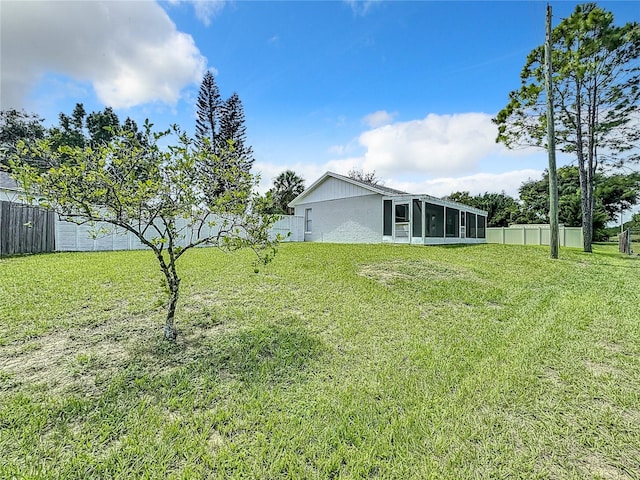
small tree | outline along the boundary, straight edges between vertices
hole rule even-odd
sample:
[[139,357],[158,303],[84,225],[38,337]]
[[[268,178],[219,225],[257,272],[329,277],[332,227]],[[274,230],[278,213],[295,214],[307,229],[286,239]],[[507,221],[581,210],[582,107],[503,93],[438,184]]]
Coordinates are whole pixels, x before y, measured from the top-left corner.
[[[180,280],[177,269],[177,261],[187,250],[200,245],[214,246],[228,251],[248,247],[256,253],[258,262],[266,263],[273,257],[278,239],[269,237],[269,229],[276,217],[255,213],[251,208],[257,179],[241,168],[226,165],[221,169],[210,154],[195,146],[193,141],[175,127],[172,131],[153,133],[147,121],[142,141],[131,131],[121,131],[108,142],[95,147],[64,147],[54,150],[48,141],[41,141],[30,149],[22,144],[23,153],[32,150],[41,158],[47,159],[49,168],[42,171],[18,160],[17,154],[12,165],[16,178],[32,198],[39,197],[63,219],[81,224],[103,222],[133,234],[154,253],[166,281],[169,297],[164,333],[166,340],[176,340],[175,314],[178,301]],[[206,192],[219,182],[228,180],[226,176],[233,176],[233,188],[212,199]],[[158,141],[172,133],[176,136],[176,144],[163,150],[158,147]]]

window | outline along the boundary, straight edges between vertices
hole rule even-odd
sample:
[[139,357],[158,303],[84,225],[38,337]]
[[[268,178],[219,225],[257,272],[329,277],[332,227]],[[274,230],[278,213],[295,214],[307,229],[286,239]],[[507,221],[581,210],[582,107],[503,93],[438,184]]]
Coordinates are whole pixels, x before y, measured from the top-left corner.
[[409,223],[409,204],[396,204],[395,209],[395,223]]
[[392,213],[393,212],[392,205],[392,200],[383,200],[383,235],[388,236],[392,235],[393,222]]
[[467,237],[470,238],[476,238],[476,215],[472,213],[468,212],[466,213],[467,225]]
[[486,236],[486,219],[484,216],[478,215],[477,218],[477,238],[485,238]]
[[460,213],[458,209],[448,208],[446,210],[446,237],[459,237],[459,215]]
[[415,199],[413,201],[412,224],[412,235],[415,237],[422,237],[422,201]]
[[429,203],[425,203],[425,237],[444,237],[444,206]]
[[305,233],[309,233],[312,232],[312,217],[311,219],[312,213],[312,209],[310,208],[306,208],[305,211]]

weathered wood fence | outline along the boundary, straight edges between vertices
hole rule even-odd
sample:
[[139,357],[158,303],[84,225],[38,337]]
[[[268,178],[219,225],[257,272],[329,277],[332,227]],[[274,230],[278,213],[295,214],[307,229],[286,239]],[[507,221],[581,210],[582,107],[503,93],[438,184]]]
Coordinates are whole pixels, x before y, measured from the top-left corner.
[[0,201],[0,256],[31,253],[53,252],[55,248],[55,215],[53,211],[20,203],[16,203],[5,201]]

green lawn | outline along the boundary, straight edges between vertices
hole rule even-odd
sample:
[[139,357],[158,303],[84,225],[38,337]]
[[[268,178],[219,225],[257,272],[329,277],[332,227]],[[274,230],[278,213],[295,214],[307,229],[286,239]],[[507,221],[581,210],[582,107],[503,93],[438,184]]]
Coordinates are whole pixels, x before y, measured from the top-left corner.
[[255,275],[249,253],[227,255],[211,249],[192,250],[181,259],[182,287],[177,323],[181,335],[176,346],[162,340],[163,292],[160,273],[151,252],[57,254],[1,259],[0,269],[0,478],[97,478],[369,478],[424,479],[513,478],[640,479],[640,257],[621,257],[613,247],[597,246],[593,255],[562,248],[560,261],[549,260],[547,248],[494,245],[455,247],[419,247],[380,245],[283,244],[274,262]]

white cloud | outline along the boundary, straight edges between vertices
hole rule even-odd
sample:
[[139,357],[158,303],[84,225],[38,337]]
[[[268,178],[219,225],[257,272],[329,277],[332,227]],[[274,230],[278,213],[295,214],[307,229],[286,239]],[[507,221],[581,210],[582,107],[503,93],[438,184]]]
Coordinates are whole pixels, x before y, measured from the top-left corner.
[[541,178],[543,171],[534,169],[524,169],[499,173],[480,173],[459,177],[443,177],[435,179],[428,179],[421,181],[398,181],[391,179],[385,181],[384,185],[411,193],[424,193],[438,197],[445,196],[457,191],[468,191],[473,195],[482,194],[486,192],[499,193],[503,191],[516,199],[519,195],[518,190],[521,184],[530,179],[537,179]]
[[224,0],[169,0],[169,3],[173,5],[178,5],[184,3],[192,4],[197,19],[201,21],[205,26],[209,26],[213,17],[217,16],[224,8],[227,2]]
[[28,93],[45,74],[51,73],[68,77],[77,82],[87,82],[92,85],[100,101],[115,108],[124,108],[151,102],[159,102],[175,105],[184,87],[201,79],[206,63],[190,35],[177,31],[176,26],[160,6],[152,1],[120,2],[61,2],[51,1],[23,2],[3,2],[1,24],[2,60],[2,87],[1,108],[21,107]]
[[392,175],[397,171],[420,173],[431,175],[448,175],[476,170],[479,161],[490,154],[502,153],[507,154],[508,150],[504,147],[495,143],[497,131],[495,126],[491,121],[491,116],[484,113],[462,113],[464,114],[444,115],[429,114],[423,119],[391,124],[363,132],[359,137],[359,143],[366,149],[360,166],[367,171],[375,170],[381,175]]
[[390,124],[397,115],[397,112],[390,113],[384,110],[379,110],[363,117],[362,121],[368,126],[372,128],[375,128]]

